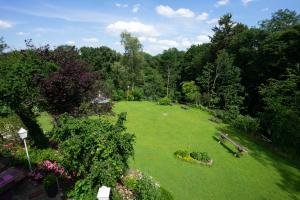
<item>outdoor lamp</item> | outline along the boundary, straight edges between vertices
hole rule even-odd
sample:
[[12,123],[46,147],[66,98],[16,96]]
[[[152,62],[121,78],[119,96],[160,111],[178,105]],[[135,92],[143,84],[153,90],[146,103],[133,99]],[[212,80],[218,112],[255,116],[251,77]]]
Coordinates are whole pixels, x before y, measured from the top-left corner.
[[30,172],[32,172],[32,168],[31,166],[30,159],[26,143],[26,140],[28,131],[26,129],[22,128],[20,128],[20,130],[18,132],[19,135],[22,140],[23,140],[25,148],[28,161]]

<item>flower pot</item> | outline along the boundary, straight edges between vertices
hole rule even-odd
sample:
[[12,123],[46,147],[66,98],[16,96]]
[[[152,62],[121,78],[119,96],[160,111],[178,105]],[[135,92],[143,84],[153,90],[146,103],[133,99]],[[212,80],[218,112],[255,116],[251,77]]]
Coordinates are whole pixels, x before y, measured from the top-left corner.
[[47,187],[45,187],[46,194],[47,192],[48,197],[55,197],[57,195],[58,191],[57,185],[55,184],[52,185]]

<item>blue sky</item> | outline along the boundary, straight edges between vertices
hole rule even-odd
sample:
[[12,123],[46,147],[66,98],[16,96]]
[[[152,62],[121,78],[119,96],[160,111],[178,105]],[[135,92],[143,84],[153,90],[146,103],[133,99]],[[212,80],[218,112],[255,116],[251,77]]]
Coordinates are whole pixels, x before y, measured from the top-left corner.
[[286,8],[300,12],[300,0],[183,0],[154,0],[150,1],[124,0],[107,1],[101,0],[88,0],[84,1],[66,0],[20,0],[16,1],[10,0],[0,0],[0,36],[2,36],[12,49],[24,48],[24,39],[31,38],[37,46],[48,44],[52,46],[56,46],[64,44],[76,45],[77,47],[86,46],[108,46],[118,51],[122,51],[120,44],[120,33],[125,29],[139,38],[143,45],[144,51],[154,54],[160,53],[162,50],[173,47],[184,50],[192,44],[199,44],[209,41],[208,36],[212,34],[211,29],[215,24],[218,18],[224,14],[229,12],[233,14],[234,20],[252,26],[257,26],[258,21],[269,18],[276,10]]

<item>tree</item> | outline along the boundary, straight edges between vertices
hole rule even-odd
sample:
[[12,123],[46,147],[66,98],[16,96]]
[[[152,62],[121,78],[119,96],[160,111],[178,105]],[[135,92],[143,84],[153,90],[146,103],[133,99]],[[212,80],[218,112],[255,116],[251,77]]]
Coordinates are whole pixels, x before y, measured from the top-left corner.
[[264,20],[260,22],[260,27],[265,30],[272,32],[282,31],[283,30],[287,28],[291,27],[295,25],[299,25],[300,23],[300,15],[299,15],[294,11],[292,11],[288,9],[281,9],[276,12],[272,14],[272,18],[268,20]]
[[99,72],[100,76],[104,79],[112,79],[114,78],[114,74],[112,72],[112,65],[116,62],[120,61],[120,57],[121,58],[120,54],[106,46],[102,46],[98,48],[88,47],[84,47],[80,48],[80,55],[82,59],[93,66],[93,70]]
[[29,137],[33,140],[35,145],[41,147],[45,147],[46,139],[41,130],[35,119],[34,113],[32,111],[33,106],[38,105],[39,100],[40,96],[37,88],[33,80],[34,80],[36,76],[45,76],[56,68],[52,63],[40,59],[35,50],[29,49],[21,51],[14,51],[0,55],[1,59],[0,60],[0,94],[1,98],[0,103],[3,105],[9,106],[17,115],[19,115],[23,123],[29,131]]
[[123,46],[125,51],[124,54],[122,61],[126,69],[128,77],[129,83],[131,85],[131,89],[134,90],[135,84],[143,82],[142,81],[142,71],[143,61],[142,50],[142,46],[137,37],[132,36],[131,34],[127,32],[123,32],[122,34],[121,32],[121,43]]
[[228,47],[229,44],[233,36],[242,32],[248,28],[244,25],[240,23],[235,23],[232,19],[232,14],[229,13],[224,15],[219,19],[218,24],[218,26],[216,26],[211,30],[215,33],[214,34],[211,38],[212,47],[214,52],[217,53],[218,51]]
[[[41,93],[45,99],[45,105],[48,110],[53,114],[57,115],[61,114],[65,112],[72,114],[76,114],[78,108],[82,102],[86,101],[90,101],[96,96],[99,91],[96,84],[97,76],[95,72],[91,72],[88,68],[88,64],[80,59],[74,51],[74,49],[56,49],[50,59],[51,59],[58,64],[58,71],[50,73],[47,77],[43,77],[38,80],[39,85]],[[56,58],[61,58],[65,58],[62,60]]]
[[260,90],[265,106],[264,112],[260,115],[262,123],[263,130],[268,130],[264,133],[272,138],[273,142],[282,149],[287,152],[294,152],[298,157],[300,154],[300,136],[299,132],[300,128],[300,102],[299,104],[300,96],[300,85],[299,66],[298,64],[296,70],[289,70],[287,75],[283,77],[285,79],[281,80],[270,79],[268,83],[261,85]]
[[196,104],[194,105],[199,105],[200,101],[200,92],[199,88],[195,83],[194,81],[189,81],[191,82],[183,82],[182,85],[182,90],[185,96],[188,101],[193,102]]
[[4,37],[0,37],[0,55],[3,51],[3,50],[7,48],[8,46],[5,42],[3,38]]
[[183,60],[183,52],[178,51],[176,48],[170,48],[172,49],[165,50],[162,54],[158,56],[159,62],[160,64],[159,69],[165,81],[166,89],[166,95],[169,99],[169,97],[171,93],[173,97],[175,92],[177,88],[178,81],[180,77],[182,58]]

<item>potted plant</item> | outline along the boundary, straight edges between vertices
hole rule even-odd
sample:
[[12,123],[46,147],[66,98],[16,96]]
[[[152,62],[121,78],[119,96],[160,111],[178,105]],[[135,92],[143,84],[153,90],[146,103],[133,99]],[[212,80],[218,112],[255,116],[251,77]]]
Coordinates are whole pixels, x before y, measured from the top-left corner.
[[44,178],[43,183],[45,190],[49,198],[50,197],[55,197],[57,195],[58,191],[57,183],[56,180],[56,176],[54,174],[50,174],[48,175]]

